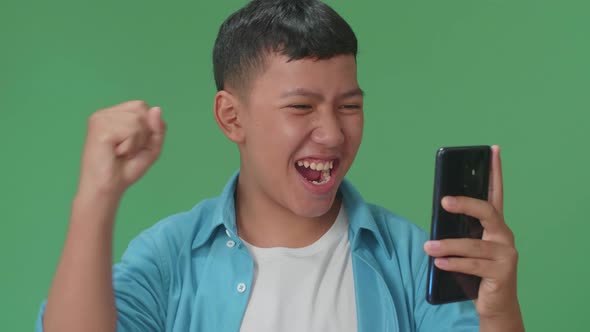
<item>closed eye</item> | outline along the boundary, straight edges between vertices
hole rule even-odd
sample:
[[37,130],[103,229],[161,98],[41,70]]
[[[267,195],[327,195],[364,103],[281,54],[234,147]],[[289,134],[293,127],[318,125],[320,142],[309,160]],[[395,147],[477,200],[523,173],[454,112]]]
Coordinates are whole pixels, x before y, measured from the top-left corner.
[[347,104],[349,105],[344,105],[340,106],[340,108],[347,109],[360,109],[361,107],[360,105],[352,104]]
[[362,112],[362,105],[358,104],[345,104],[338,107],[341,113],[342,112],[348,114],[357,114],[358,112]]
[[299,110],[307,110],[312,108],[312,106],[308,104],[292,104],[287,107]]

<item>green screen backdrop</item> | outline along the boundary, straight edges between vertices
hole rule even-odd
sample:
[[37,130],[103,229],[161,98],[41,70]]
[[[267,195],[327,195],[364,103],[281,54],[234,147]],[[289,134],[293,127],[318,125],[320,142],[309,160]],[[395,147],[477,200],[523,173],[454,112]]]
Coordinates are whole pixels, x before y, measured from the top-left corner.
[[[434,155],[438,146],[498,143],[502,147],[505,178],[506,219],[515,233],[520,254],[519,273],[519,295],[528,331],[583,331],[590,323],[586,299],[590,295],[588,259],[590,161],[588,149],[590,138],[590,3],[586,1],[509,0],[339,1],[328,2],[349,21],[359,38],[359,80],[366,93],[366,123],[364,141],[349,176],[368,201],[378,203],[428,229],[430,224]],[[40,305],[47,294],[67,228],[70,204],[77,185],[79,160],[88,116],[95,110],[135,98],[161,107],[169,130],[161,160],[126,195],[119,211],[114,246],[117,261],[131,238],[165,216],[188,209],[206,197],[217,195],[238,165],[237,149],[219,132],[212,115],[214,88],[211,60],[212,45],[221,21],[246,1],[145,1],[1,0],[0,5],[0,249],[0,324],[2,331],[31,331]]]

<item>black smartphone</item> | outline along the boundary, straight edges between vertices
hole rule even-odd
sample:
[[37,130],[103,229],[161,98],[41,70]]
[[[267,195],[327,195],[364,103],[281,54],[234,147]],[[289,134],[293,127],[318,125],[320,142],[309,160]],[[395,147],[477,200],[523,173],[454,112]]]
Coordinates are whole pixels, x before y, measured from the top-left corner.
[[[478,219],[462,214],[452,214],[443,209],[441,201],[444,196],[467,196],[487,201],[488,192],[491,156],[491,146],[464,146],[462,147],[444,147],[439,149],[436,154],[433,202],[432,209],[431,240],[437,240],[449,238],[481,238],[483,234],[483,227]],[[481,278],[477,276],[441,270],[434,265],[434,258],[430,256],[427,279],[427,301],[432,304],[441,304],[469,300],[477,298]]]

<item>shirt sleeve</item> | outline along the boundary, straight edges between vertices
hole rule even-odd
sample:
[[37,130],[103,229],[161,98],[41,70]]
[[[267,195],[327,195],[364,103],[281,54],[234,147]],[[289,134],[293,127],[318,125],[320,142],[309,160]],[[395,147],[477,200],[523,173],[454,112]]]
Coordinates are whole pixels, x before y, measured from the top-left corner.
[[415,295],[415,318],[416,330],[420,332],[432,331],[451,332],[449,331],[464,332],[479,331],[479,316],[472,301],[465,301],[439,305],[432,305],[426,301],[426,279],[428,263],[428,256],[426,256],[421,265],[419,274],[417,292]]
[[44,302],[42,303],[38,314],[36,323],[35,328],[35,332],[43,332],[43,318],[45,310],[46,305],[46,301],[42,301]]
[[[113,266],[113,284],[117,313],[117,332],[152,331],[163,331],[165,324],[168,277],[162,263],[162,253],[148,232],[144,232],[132,241],[123,255],[121,262]],[[45,311],[46,301],[43,301],[38,316],[35,329],[36,332],[43,332],[43,316]]]
[[113,285],[117,310],[117,332],[143,331],[163,331],[165,326],[167,289],[169,277],[166,273],[162,252],[148,232],[145,231],[130,243],[128,248],[123,255],[121,262],[113,266]]

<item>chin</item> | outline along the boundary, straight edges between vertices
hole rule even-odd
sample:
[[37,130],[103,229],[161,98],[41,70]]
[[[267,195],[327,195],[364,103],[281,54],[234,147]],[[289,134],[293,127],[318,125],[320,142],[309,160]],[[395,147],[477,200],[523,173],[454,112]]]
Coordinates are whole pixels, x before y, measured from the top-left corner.
[[335,201],[334,196],[329,199],[323,200],[310,202],[309,199],[302,200],[298,200],[295,204],[292,205],[291,211],[296,215],[301,217],[310,218],[317,218],[329,213]]

